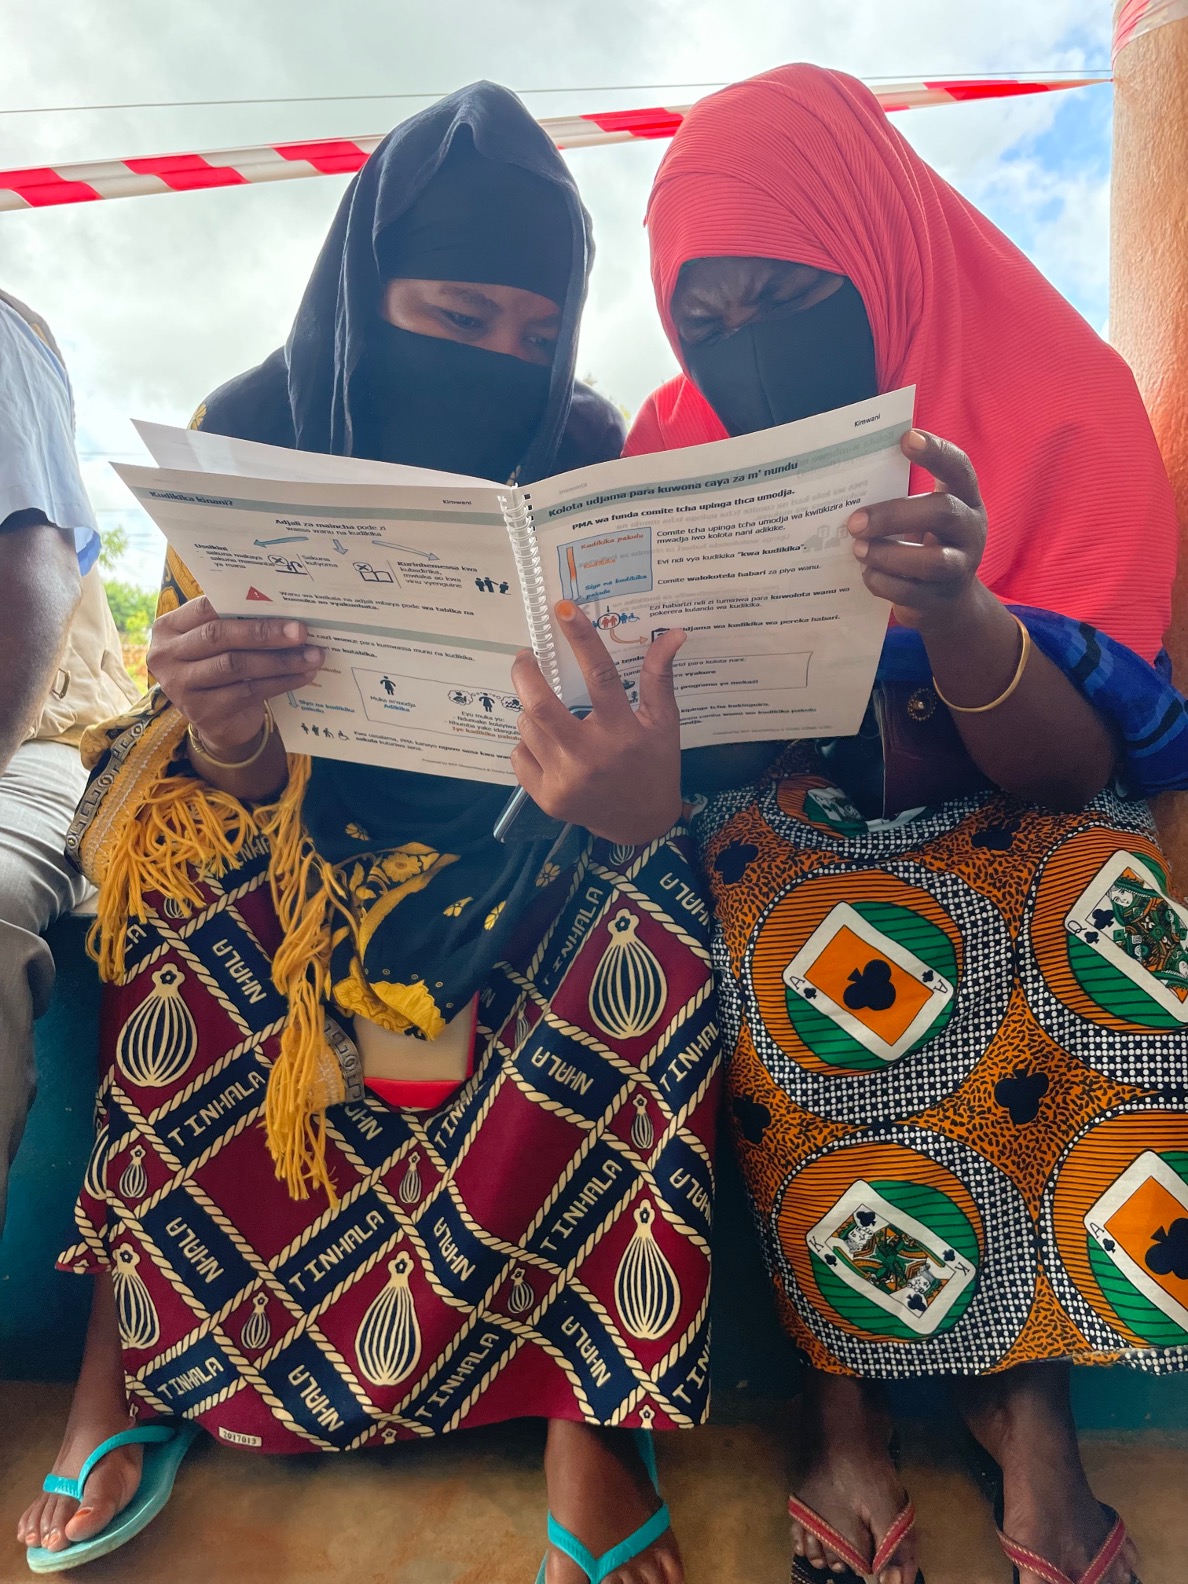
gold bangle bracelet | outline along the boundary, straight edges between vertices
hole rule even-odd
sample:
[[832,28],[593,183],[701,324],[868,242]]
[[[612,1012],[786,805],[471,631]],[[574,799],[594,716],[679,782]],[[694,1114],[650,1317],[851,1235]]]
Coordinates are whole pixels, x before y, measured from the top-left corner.
[[275,720],[267,700],[264,706],[265,718],[260,742],[245,759],[225,760],[214,755],[205,744],[192,723],[188,723],[187,734],[190,744],[207,763],[216,768],[233,771],[245,769],[257,762],[263,755],[270,742],[275,729]]
[[1011,680],[1003,692],[991,702],[978,706],[963,706],[955,704],[946,698],[933,675],[932,686],[937,696],[944,705],[953,712],[967,714],[985,713],[997,709],[1010,698],[1019,686],[1028,662],[1032,646],[1031,636],[1025,624],[1012,611],[1012,615],[1022,635],[1022,647],[1017,667]]

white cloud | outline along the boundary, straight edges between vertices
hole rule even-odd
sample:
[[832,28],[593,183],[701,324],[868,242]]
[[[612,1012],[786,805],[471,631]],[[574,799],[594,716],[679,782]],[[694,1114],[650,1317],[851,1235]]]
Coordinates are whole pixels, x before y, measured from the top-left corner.
[[[730,80],[790,59],[810,59],[865,75],[908,77],[1077,68],[1107,58],[1106,11],[1087,28],[1082,0],[967,0],[958,11],[949,0],[833,0],[822,6],[754,0],[600,0],[596,7],[576,0],[505,0],[496,7],[478,0],[347,0],[333,9],[303,0],[209,0],[190,6],[115,0],[100,8],[75,7],[53,28],[36,0],[7,0],[0,74],[0,105],[444,90],[485,75],[518,88],[564,86],[528,103],[545,115],[690,97],[673,93],[576,94],[563,85]],[[326,179],[0,215],[0,285],[30,300],[49,318],[66,349],[75,383],[84,451],[135,452],[130,415],[184,422],[207,389],[259,359],[282,340],[344,181]],[[1046,97],[912,113],[898,123],[944,174],[973,195],[983,190],[1019,214],[1038,258],[1067,288],[1098,292],[1103,265],[1103,187],[1066,170],[1056,177],[1034,160],[1001,158],[1050,126],[1057,99]],[[572,163],[595,222],[599,252],[580,364],[604,389],[632,407],[673,367],[651,303],[641,212],[662,144],[634,144],[573,154]],[[0,118],[0,164],[10,166],[380,130],[416,107],[395,102]],[[97,459],[86,466],[97,504],[134,514],[117,482]],[[134,570],[147,580],[156,551],[146,536]]]
[[1109,179],[1092,173],[1047,170],[1037,159],[1023,158],[1002,163],[971,195],[1000,211],[1005,210],[1015,216],[1014,234],[1043,272],[1075,302],[1089,309],[1105,302],[1108,292]]

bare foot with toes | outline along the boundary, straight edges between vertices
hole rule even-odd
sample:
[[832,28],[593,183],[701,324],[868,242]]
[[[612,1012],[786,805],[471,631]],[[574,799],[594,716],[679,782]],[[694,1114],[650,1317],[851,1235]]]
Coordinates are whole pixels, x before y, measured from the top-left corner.
[[[823,1520],[869,1565],[907,1504],[907,1496],[890,1453],[891,1422],[873,1385],[850,1377],[828,1376],[813,1370],[806,1383],[803,1424],[811,1449],[809,1469],[796,1488],[795,1497]],[[795,1519],[792,1524],[792,1545],[797,1561],[794,1579],[823,1579],[852,1571],[847,1561]],[[890,1559],[877,1576],[878,1584],[916,1584],[918,1568],[915,1534],[909,1531],[894,1548]]]
[[[84,1356],[61,1447],[51,1473],[77,1480],[87,1459],[103,1441],[135,1424],[129,1413],[124,1385],[122,1355],[111,1278],[96,1277]],[[24,1545],[60,1552],[99,1533],[130,1503],[139,1486],[142,1463],[141,1445],[118,1448],[98,1463],[87,1480],[81,1504],[70,1497],[41,1492],[25,1511],[17,1525],[17,1539]]]
[[[602,1429],[565,1421],[550,1421],[546,1465],[550,1513],[597,1558],[607,1554],[649,1520],[662,1506],[630,1432]],[[638,1557],[607,1575],[606,1584],[685,1584],[685,1575],[675,1537],[670,1528]],[[550,1546],[546,1568],[546,1584],[587,1584],[587,1574],[567,1556]]]

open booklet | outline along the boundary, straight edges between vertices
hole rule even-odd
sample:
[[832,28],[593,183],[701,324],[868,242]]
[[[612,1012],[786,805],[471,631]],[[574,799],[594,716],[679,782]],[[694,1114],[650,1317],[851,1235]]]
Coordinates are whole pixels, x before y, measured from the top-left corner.
[[854,733],[866,708],[890,609],[864,588],[844,522],[860,506],[905,495],[909,468],[898,443],[912,422],[913,390],[906,389],[789,425],[708,445],[589,466],[523,488],[357,459],[301,453],[148,423],[137,427],[159,468],[116,468],[223,617],[290,616],[303,621],[328,658],[313,685],[272,701],[278,727],[290,751],[511,785],[518,704],[509,675],[515,653],[531,645],[556,693],[572,708],[588,703],[580,671],[550,616],[557,600],[577,601],[601,630],[633,704],[646,648],[661,632],[679,626],[689,635],[674,667],[684,747]]

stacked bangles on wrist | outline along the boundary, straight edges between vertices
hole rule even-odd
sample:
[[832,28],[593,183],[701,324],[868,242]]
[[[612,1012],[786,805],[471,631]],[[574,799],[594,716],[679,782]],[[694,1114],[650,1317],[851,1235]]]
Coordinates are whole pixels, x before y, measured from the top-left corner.
[[275,720],[270,705],[265,701],[264,708],[265,719],[261,730],[260,741],[245,758],[229,760],[217,756],[207,747],[192,722],[188,724],[187,733],[189,744],[207,764],[219,769],[238,771],[250,767],[262,757],[271,740],[275,730]]

